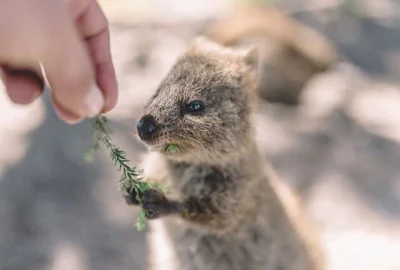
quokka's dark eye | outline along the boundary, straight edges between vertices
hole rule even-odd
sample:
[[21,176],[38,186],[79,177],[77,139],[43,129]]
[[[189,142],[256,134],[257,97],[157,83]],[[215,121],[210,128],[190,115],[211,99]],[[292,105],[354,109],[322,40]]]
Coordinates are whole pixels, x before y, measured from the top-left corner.
[[196,100],[186,104],[185,107],[185,112],[191,114],[198,114],[204,111],[205,107],[203,103],[203,102]]

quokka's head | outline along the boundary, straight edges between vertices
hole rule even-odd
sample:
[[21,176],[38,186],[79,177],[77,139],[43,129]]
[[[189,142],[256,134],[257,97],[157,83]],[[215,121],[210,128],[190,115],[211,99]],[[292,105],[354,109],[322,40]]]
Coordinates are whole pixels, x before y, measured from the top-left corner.
[[141,140],[153,151],[160,151],[176,161],[199,162],[218,162],[237,157],[246,146],[252,134],[250,120],[250,114],[257,95],[255,86],[258,67],[258,51],[253,47],[228,48],[215,43],[203,37],[199,37],[192,42],[187,50],[177,61],[158,88],[155,94],[149,102],[137,126],[138,133]]

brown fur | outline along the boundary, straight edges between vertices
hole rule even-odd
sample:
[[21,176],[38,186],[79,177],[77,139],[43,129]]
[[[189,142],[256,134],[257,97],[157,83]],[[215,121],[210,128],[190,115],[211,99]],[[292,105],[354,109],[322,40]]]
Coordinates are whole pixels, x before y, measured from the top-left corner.
[[[166,165],[166,175],[172,186],[173,194],[167,196],[154,190],[147,191],[142,196],[141,205],[147,212],[148,219],[161,218],[173,243],[173,248],[179,264],[176,268],[180,270],[319,270],[323,269],[323,256],[313,235],[312,230],[298,204],[295,200],[285,202],[284,197],[288,198],[289,191],[281,186],[272,169],[265,166],[254,141],[251,119],[257,94],[255,84],[257,69],[257,54],[255,50],[223,47],[204,38],[199,38],[193,43],[172,68],[145,109],[144,115],[151,115],[155,119],[158,128],[155,137],[143,141],[151,148],[157,143],[155,150],[160,152],[159,156]],[[193,100],[202,100],[206,106],[203,114],[195,115],[182,114],[182,106]],[[163,151],[166,143],[174,143],[179,149],[179,153],[167,154]],[[139,204],[135,200],[136,194],[127,194],[128,203]],[[278,193],[284,194],[282,199]],[[287,211],[287,206],[293,210]]]
[[236,10],[214,22],[206,29],[205,34],[211,39],[223,45],[254,44],[259,45],[261,56],[260,66],[261,72],[258,83],[261,96],[271,102],[280,102],[290,104],[298,103],[301,92],[312,77],[331,68],[336,61],[336,51],[332,44],[323,35],[311,28],[291,18],[279,10],[272,7],[259,4],[245,4],[239,6]]

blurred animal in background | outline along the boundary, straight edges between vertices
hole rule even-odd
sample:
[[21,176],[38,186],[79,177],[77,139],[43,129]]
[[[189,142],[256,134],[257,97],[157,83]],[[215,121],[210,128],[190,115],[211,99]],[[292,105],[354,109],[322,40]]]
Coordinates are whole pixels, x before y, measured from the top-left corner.
[[205,36],[225,46],[242,45],[258,45],[260,53],[260,75],[258,79],[258,86],[261,97],[270,102],[275,102],[293,105],[298,104],[300,95],[308,81],[314,76],[328,70],[335,64],[337,57],[336,50],[329,40],[317,31],[292,18],[276,8],[262,4],[247,4],[238,6],[235,10],[212,22],[205,28]]

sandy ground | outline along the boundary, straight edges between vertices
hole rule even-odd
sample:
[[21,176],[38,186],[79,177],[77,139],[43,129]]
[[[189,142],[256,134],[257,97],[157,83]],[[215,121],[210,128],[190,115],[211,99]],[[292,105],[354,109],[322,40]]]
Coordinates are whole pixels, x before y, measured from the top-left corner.
[[[400,14],[398,6],[390,6],[389,0],[386,8],[373,8],[374,1],[364,1],[373,7],[365,10],[369,16],[365,18],[337,14],[331,11],[306,12],[307,7],[321,9],[338,1],[308,1],[314,5],[300,5],[295,1],[281,1],[282,8],[296,12],[294,16],[322,31],[333,40],[342,53],[342,59],[335,69],[313,79],[305,89],[302,106],[293,108],[263,103],[260,107],[256,120],[259,145],[266,157],[286,181],[299,191],[321,235],[328,258],[329,270],[400,270],[400,262],[400,89],[399,83],[400,61]],[[72,127],[60,122],[54,114],[47,95],[26,108],[12,105],[0,90],[0,270],[62,270],[66,269],[85,270],[144,270],[147,256],[145,234],[137,232],[133,226],[136,210],[128,207],[124,204],[117,190],[118,175],[104,151],[99,152],[94,163],[88,164],[81,159],[84,151],[90,144],[90,125],[88,121]],[[213,16],[227,7],[229,1],[193,1],[193,7],[182,5],[177,0],[163,5],[157,0],[131,6],[129,1],[118,1],[124,8],[105,0],[103,3],[112,24],[112,48],[120,85],[121,96],[117,107],[109,116],[116,131],[115,138],[118,144],[127,149],[134,163],[138,162],[144,149],[132,136],[136,119],[141,107],[189,41],[202,30],[201,20]],[[157,4],[157,9],[151,12],[149,2]],[[169,9],[168,16],[162,16]]]

